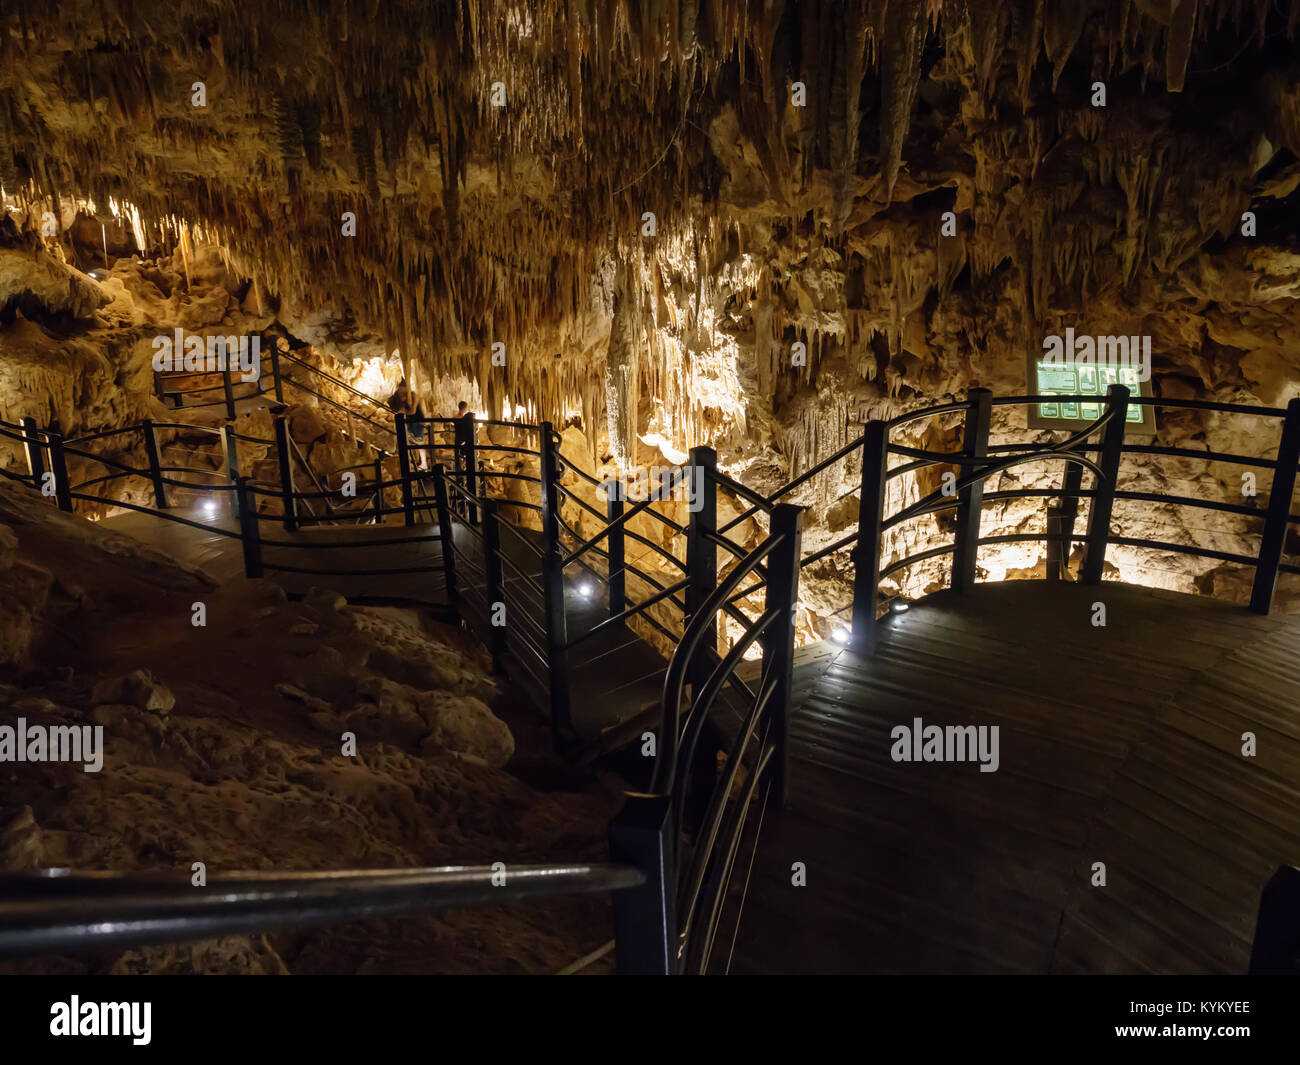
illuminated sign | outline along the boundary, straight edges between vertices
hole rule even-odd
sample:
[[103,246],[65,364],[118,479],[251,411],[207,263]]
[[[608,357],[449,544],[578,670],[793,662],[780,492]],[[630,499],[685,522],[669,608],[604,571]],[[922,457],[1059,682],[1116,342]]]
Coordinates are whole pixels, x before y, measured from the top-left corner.
[[[1030,428],[1063,429],[1081,429],[1095,421],[1105,412],[1105,393],[1111,384],[1125,384],[1133,397],[1149,395],[1138,369],[1130,366],[1049,361],[1034,353],[1027,355],[1028,393],[1042,396],[1097,397],[1096,401],[1075,398],[1041,402],[1029,407],[1028,424]],[[1141,435],[1153,435],[1155,430],[1151,407],[1133,404],[1127,408],[1126,432]]]

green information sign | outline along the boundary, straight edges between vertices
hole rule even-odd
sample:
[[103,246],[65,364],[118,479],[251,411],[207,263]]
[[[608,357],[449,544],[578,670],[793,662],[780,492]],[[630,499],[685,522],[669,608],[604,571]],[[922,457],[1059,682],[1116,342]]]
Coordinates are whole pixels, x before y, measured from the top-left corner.
[[[1081,429],[1100,417],[1105,407],[1105,395],[1109,385],[1118,383],[1127,386],[1132,396],[1146,396],[1147,392],[1136,368],[1089,364],[1074,364],[1050,363],[1031,355],[1027,360],[1031,395],[1098,396],[1097,402],[1076,399],[1040,403],[1029,409],[1029,427],[1035,428]],[[1150,407],[1130,404],[1127,413],[1128,431],[1148,436],[1154,433],[1154,423]]]

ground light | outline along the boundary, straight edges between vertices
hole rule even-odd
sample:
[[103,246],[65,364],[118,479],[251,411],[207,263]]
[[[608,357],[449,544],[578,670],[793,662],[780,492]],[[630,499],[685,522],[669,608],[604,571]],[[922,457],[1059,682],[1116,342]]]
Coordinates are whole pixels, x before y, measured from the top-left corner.
[[592,597],[594,590],[593,586],[588,582],[584,582],[578,586],[578,593],[584,598],[590,599]]
[[831,639],[838,644],[845,645],[849,642],[850,636],[850,632],[846,629],[842,627],[838,627],[831,632]]
[[910,601],[902,598],[897,598],[891,601],[889,608],[890,612],[896,614],[905,613],[910,607]]

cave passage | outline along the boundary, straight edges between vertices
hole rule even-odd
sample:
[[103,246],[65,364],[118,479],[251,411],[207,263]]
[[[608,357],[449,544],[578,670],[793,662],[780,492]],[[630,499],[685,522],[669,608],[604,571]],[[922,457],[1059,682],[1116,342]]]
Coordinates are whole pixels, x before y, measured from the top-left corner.
[[[919,975],[953,980],[882,987],[883,1015],[996,1026],[1004,1045],[1155,1037],[1270,1040],[1290,1017],[1280,993],[1217,977],[1300,973],[1300,509],[1300,1],[808,0],[545,3],[540,0],[12,3],[0,15],[0,974],[40,977],[7,1033],[179,1047],[178,1025],[235,1039],[292,1016],[300,984],[261,996],[232,980],[210,1002],[161,980],[154,1000],[87,975],[346,975],[358,1008],[405,1035],[430,1006],[412,981],[378,992],[360,975]],[[1093,975],[1007,993],[985,976]],[[1167,976],[1210,978],[1196,997]]]

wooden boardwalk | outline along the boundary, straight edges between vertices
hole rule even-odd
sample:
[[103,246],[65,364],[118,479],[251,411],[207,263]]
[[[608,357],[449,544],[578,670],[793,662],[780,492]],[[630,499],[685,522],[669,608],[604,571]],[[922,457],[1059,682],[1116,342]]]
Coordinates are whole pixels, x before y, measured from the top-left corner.
[[[658,724],[658,707],[667,664],[661,653],[626,627],[610,626],[574,647],[569,654],[569,676],[573,727],[592,755],[609,747],[609,736],[624,736],[620,728],[642,717],[652,705],[656,714],[650,728]],[[509,617],[515,616],[515,623],[507,625],[507,645],[531,668],[542,674],[546,668],[529,647],[543,643],[546,621],[541,603],[540,533],[530,530],[502,531],[500,547],[507,564],[501,567]],[[570,643],[609,617],[604,586],[576,572],[567,572],[564,591],[567,634]],[[489,634],[479,595],[466,596],[460,605],[465,619],[486,644]],[[550,689],[525,673],[519,677],[520,686],[538,706],[546,707]],[[476,553],[483,549],[474,533],[457,522],[454,535],[458,550]],[[475,583],[467,576],[459,576],[460,583]]]
[[[1135,587],[1016,582],[981,586],[964,596],[943,592],[890,619],[880,649],[869,663],[845,651],[808,663],[795,674],[801,701],[792,723],[792,794],[787,811],[767,810],[731,967],[737,972],[1037,973],[1060,972],[1245,972],[1261,888],[1278,865],[1300,861],[1300,618],[1260,617],[1220,602]],[[975,763],[894,762],[890,729],[921,718],[925,725],[999,725],[1000,766],[983,774]],[[1107,626],[1091,625],[1093,602],[1107,604]],[[1257,736],[1258,756],[1242,757],[1244,732]],[[792,886],[792,865],[806,865],[807,887]],[[1092,886],[1095,862],[1105,862],[1106,886]]]
[[[264,546],[263,561],[267,577],[282,585],[290,595],[301,595],[313,586],[331,588],[356,601],[446,607],[446,594],[436,525],[312,526],[287,533],[276,520],[262,519],[261,537],[294,546]],[[202,570],[219,583],[244,577],[244,563],[237,522],[198,503],[170,508],[169,513],[212,527],[203,531],[147,513],[125,512],[102,520],[103,527],[143,540],[185,565]],[[364,577],[347,571],[424,569],[432,572]],[[321,573],[276,572],[277,566],[326,571]],[[322,548],[312,546],[332,542],[351,546]],[[421,540],[425,542],[388,544],[384,541]],[[213,529],[235,533],[228,537]]]

